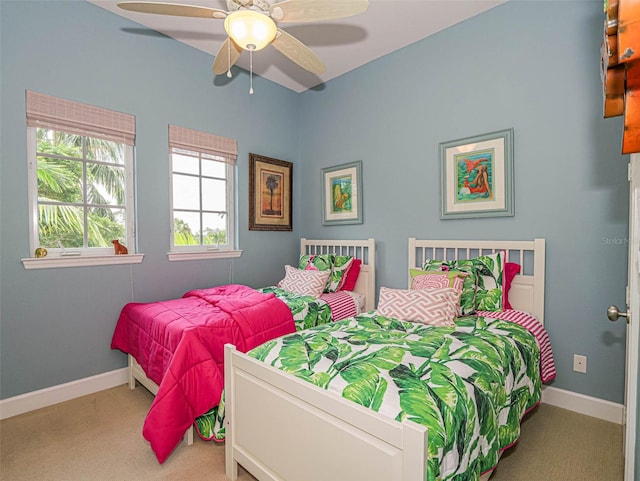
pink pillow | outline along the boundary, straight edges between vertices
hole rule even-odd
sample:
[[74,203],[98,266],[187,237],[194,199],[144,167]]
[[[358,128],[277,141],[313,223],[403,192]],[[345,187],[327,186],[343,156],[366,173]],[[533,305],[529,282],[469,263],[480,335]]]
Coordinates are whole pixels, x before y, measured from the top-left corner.
[[285,269],[286,273],[285,277],[277,286],[298,295],[318,297],[324,292],[325,285],[330,273],[329,271],[307,270],[301,270],[286,264]]
[[518,263],[506,262],[504,267],[503,278],[503,309],[513,309],[509,301],[508,294],[511,287],[511,284],[514,278],[520,271],[521,267]]
[[377,312],[379,315],[436,326],[452,326],[459,309],[460,295],[454,288],[418,289],[401,290],[381,287]]
[[352,263],[346,274],[346,279],[340,290],[353,291],[355,287],[361,268],[362,259],[353,259]]
[[464,278],[467,275],[452,275],[448,272],[438,272],[420,271],[411,269],[412,282],[411,289],[425,289],[443,287],[451,287],[462,293]]

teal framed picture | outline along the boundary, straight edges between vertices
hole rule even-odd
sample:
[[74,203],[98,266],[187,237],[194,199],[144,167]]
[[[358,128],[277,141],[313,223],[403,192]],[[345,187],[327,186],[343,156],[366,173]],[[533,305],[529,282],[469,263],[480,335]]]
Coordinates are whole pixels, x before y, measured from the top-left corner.
[[363,223],[362,193],[362,161],[349,163],[322,169],[322,196],[323,216],[322,221],[323,225],[358,224]]
[[441,219],[514,216],[513,163],[513,128],[486,134],[440,143],[441,211]]

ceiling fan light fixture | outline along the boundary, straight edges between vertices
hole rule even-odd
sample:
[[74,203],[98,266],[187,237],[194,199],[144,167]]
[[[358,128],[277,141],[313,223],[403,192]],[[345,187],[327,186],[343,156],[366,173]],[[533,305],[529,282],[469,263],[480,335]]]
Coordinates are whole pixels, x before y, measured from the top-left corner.
[[273,20],[266,15],[253,10],[243,9],[234,12],[228,15],[224,22],[224,26],[227,33],[238,46],[246,50],[259,50],[265,47],[272,42],[276,35],[277,29]]

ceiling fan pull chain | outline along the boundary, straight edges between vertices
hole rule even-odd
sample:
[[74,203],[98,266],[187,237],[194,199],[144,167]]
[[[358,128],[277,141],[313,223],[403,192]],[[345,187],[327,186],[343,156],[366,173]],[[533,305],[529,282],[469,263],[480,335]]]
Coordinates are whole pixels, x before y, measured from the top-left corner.
[[253,49],[251,49],[249,50],[250,54],[250,86],[249,93],[252,94],[254,93],[253,86]]
[[231,41],[229,38],[227,42],[228,52],[228,67],[227,76],[228,78],[232,78],[232,74],[230,69],[231,67]]

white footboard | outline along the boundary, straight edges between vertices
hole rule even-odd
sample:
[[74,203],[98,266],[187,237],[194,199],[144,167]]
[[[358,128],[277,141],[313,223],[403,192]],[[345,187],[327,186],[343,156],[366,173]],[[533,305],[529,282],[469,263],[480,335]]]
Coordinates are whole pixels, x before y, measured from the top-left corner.
[[233,480],[237,479],[239,463],[260,481],[333,481],[337,480],[364,481],[425,481],[427,446],[427,428],[410,421],[399,423],[251,358],[237,351],[233,345],[226,345],[225,353],[226,476]]

